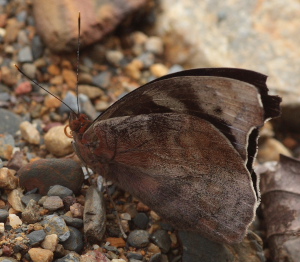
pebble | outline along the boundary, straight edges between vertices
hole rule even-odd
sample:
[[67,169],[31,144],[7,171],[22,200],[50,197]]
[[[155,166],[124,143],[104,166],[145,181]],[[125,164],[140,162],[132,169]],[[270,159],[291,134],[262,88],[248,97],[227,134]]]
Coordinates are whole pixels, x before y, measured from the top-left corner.
[[169,68],[169,70],[168,74],[176,73],[184,70],[184,68],[180,65],[176,64],[172,66]]
[[0,262],[17,262],[20,260],[17,260],[11,257],[7,257],[4,256],[0,257]]
[[280,142],[277,140],[273,138],[266,138],[259,147],[257,158],[260,162],[275,161],[279,161],[280,154],[286,155],[287,156],[292,157],[292,155],[290,151]]
[[154,243],[155,244],[159,247],[160,247],[163,253],[166,253],[170,250],[171,246],[171,242],[172,244],[169,234],[164,230],[158,230],[151,235],[151,239]]
[[5,223],[9,215],[8,211],[4,209],[0,209],[0,222],[4,222]]
[[0,134],[4,134],[6,133],[14,135],[19,129],[19,126],[22,120],[21,117],[14,113],[4,109],[0,109],[0,123],[1,121],[0,130]]
[[61,73],[61,72],[60,68],[56,65],[54,64],[52,64],[48,66],[47,69],[48,73],[54,76],[60,75]]
[[130,246],[136,247],[139,248],[146,247],[149,243],[149,234],[147,231],[143,230],[133,230],[135,231],[131,231],[128,237],[127,242]]
[[[12,170],[17,171],[25,164],[27,164],[27,162],[24,158],[24,152],[20,151],[14,151],[12,158],[11,158],[7,164],[7,167]],[[16,149],[15,147],[14,149]]]
[[40,37],[37,35],[35,35],[32,40],[32,52],[34,60],[36,60],[41,57],[44,51],[44,46],[42,42]]
[[80,92],[80,93],[85,95],[90,99],[94,99],[98,97],[100,97],[104,95],[104,91],[102,91],[99,87],[88,85],[79,85],[78,88]]
[[111,72],[107,71],[104,71],[102,72],[97,75],[93,77],[92,83],[97,86],[104,88],[106,88],[110,85],[111,75],[112,77]]
[[160,253],[156,253],[158,254],[154,254],[150,259],[149,262],[167,262],[169,261],[167,257],[164,255]]
[[27,62],[31,62],[33,61],[33,57],[31,49],[29,46],[25,46],[23,47],[19,50],[18,57],[18,62],[23,63]]
[[51,234],[46,236],[45,237],[45,238],[43,242],[41,243],[41,247],[45,249],[49,250],[53,252],[55,251],[59,241],[58,236],[55,234]]
[[85,95],[83,94],[79,94],[79,97],[80,107],[83,113],[84,112],[89,118],[90,119],[95,119],[99,114],[95,109],[94,105],[92,104],[90,99]]
[[83,246],[83,236],[81,232],[77,229],[69,226],[70,234],[70,236],[66,241],[62,242],[62,244],[66,250],[75,251],[75,252],[79,252],[82,250]]
[[[9,134],[2,134],[4,135],[0,135],[0,157],[7,160],[11,158],[13,154],[13,150],[15,145],[15,142],[13,136]],[[0,114],[1,116],[1,111]]]
[[20,128],[21,134],[24,139],[31,144],[35,144],[36,145],[40,144],[40,141],[41,139],[39,131],[36,128],[36,127],[29,122],[27,121],[25,121],[20,124]]
[[[55,262],[82,262],[79,255],[78,254],[74,252],[70,252],[70,253],[63,257],[55,260]],[[90,262],[92,261],[88,261],[86,262]],[[95,261],[95,262],[99,262],[98,261]],[[100,262],[101,262],[103,261],[99,261]]]
[[125,71],[128,76],[136,80],[140,79],[141,77],[141,71],[143,67],[143,65],[142,61],[138,60],[139,59],[135,59],[129,63],[125,68]]
[[5,37],[5,43],[11,43],[16,42],[19,30],[19,23],[16,18],[11,18],[7,20],[6,32]]
[[22,225],[23,222],[22,221],[17,215],[13,214],[9,214],[8,218],[9,220],[9,225],[13,228],[17,228],[21,225]]
[[18,184],[18,178],[14,175],[17,173],[13,170],[9,169],[5,167],[4,167],[0,169],[0,187],[1,189],[12,190],[17,188]]
[[146,41],[144,45],[145,50],[152,53],[156,55],[162,55],[164,51],[163,44],[163,42],[161,38],[156,36],[150,36]]
[[73,148],[71,143],[73,139],[66,136],[64,132],[64,126],[56,126],[52,128],[45,134],[44,138],[46,147],[49,152],[56,156],[60,157],[64,156],[73,152]]
[[67,187],[59,185],[53,185],[55,186],[51,186],[47,194],[49,196],[57,196],[61,198],[62,199],[63,199],[68,196],[72,196],[73,195],[73,191],[71,190]]
[[138,228],[142,229],[146,229],[148,225],[149,221],[149,220],[148,216],[144,213],[138,213],[135,217],[133,221],[134,221],[134,223]]
[[120,218],[124,220],[129,220],[127,221],[131,220],[131,217],[129,213],[122,213],[121,215],[120,213]]
[[81,259],[80,262],[111,262],[104,254],[97,250],[89,250],[83,255],[81,255]]
[[120,66],[120,64],[124,57],[123,53],[117,50],[110,50],[106,52],[106,58],[108,62],[114,66]]
[[31,199],[27,205],[25,209],[22,213],[22,218],[23,222],[29,224],[33,224],[41,220],[40,209],[40,207],[34,199]]
[[25,208],[21,200],[21,199],[23,196],[22,190],[21,188],[17,188],[8,193],[8,197],[7,199],[10,204],[16,211],[20,212],[24,211]]
[[22,203],[24,203],[27,208],[28,203],[29,205],[30,200],[33,200],[37,202],[41,199],[42,195],[38,194],[30,193],[32,194],[25,194],[21,199]]
[[126,245],[126,243],[124,239],[122,238],[108,237],[110,238],[106,238],[106,241],[110,243],[111,246],[118,247],[125,247]]
[[20,46],[28,45],[29,43],[28,37],[26,32],[24,31],[26,30],[20,30],[18,33],[17,41]]
[[75,94],[71,92],[67,92],[67,93],[63,101],[65,104],[62,104],[59,111],[60,111],[61,114],[66,113],[70,113],[70,109],[65,105],[66,103],[70,108],[76,112],[77,110],[77,98]]
[[43,204],[43,206],[46,210],[47,209],[51,211],[55,211],[63,207],[63,202],[61,198],[57,196],[49,196],[49,198],[48,196]]
[[127,254],[127,258],[129,259],[142,260],[143,260],[143,255],[139,253],[128,252]]
[[62,75],[64,80],[68,86],[69,88],[74,90],[76,88],[77,84],[77,78],[76,74],[73,70],[65,69],[65,67],[62,71]]
[[75,203],[71,206],[70,207],[70,212],[71,212],[73,217],[76,218],[83,218],[84,209],[84,205],[83,207],[80,203]]
[[38,231],[34,231],[28,234],[27,237],[28,237],[30,241],[30,245],[33,246],[34,246],[40,243],[45,239],[46,235],[47,234],[43,231],[45,230],[36,230]]
[[[72,190],[75,194],[78,193],[83,183],[84,177],[81,166],[76,161],[69,159],[41,159],[30,163],[21,168],[18,172],[19,180],[20,185],[25,188],[29,191],[35,189],[33,188],[38,188],[41,195],[46,195],[50,187],[58,184],[67,187]],[[43,173],[43,176],[39,175]]]
[[143,67],[145,68],[149,68],[152,64],[153,66],[153,64],[155,60],[155,56],[151,53],[142,53],[139,57],[138,55],[138,60],[139,60],[143,63]]
[[99,192],[95,186],[90,186],[86,193],[86,199],[85,203],[83,221],[84,219],[84,233],[87,240],[90,244],[99,243],[101,241],[106,229],[106,214],[103,196],[102,192]]
[[29,77],[34,79],[35,77],[36,72],[36,68],[35,64],[30,63],[26,63],[22,65],[22,69],[25,74],[29,76]]
[[68,226],[73,226],[71,227],[79,228],[83,227],[83,219],[77,218],[75,218],[68,216],[65,215],[61,217],[65,220],[65,221]]
[[167,74],[168,74],[169,69],[164,65],[162,64],[153,64],[150,68],[151,73],[156,77],[161,77]]
[[51,262],[53,260],[53,256],[54,256],[53,252],[49,250],[40,248],[31,248],[28,252],[33,262]]
[[67,240],[70,236],[70,231],[65,222],[62,218],[56,215],[47,215],[49,216],[45,216],[43,221],[44,229],[47,235],[56,234],[61,242],[63,242]]

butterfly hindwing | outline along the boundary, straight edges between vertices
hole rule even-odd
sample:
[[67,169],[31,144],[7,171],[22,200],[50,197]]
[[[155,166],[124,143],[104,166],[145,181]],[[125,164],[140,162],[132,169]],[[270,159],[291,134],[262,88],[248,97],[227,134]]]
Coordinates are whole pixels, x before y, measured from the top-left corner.
[[90,166],[108,179],[113,181],[122,188],[136,196],[153,209],[161,216],[173,224],[176,228],[188,230],[195,230],[215,241],[233,243],[241,240],[254,216],[254,211],[256,204],[256,198],[249,173],[240,156],[225,136],[209,122],[194,116],[172,113],[164,113],[121,117],[117,117],[95,122],[83,135],[82,141],[86,141],[84,145],[85,151],[84,155]]

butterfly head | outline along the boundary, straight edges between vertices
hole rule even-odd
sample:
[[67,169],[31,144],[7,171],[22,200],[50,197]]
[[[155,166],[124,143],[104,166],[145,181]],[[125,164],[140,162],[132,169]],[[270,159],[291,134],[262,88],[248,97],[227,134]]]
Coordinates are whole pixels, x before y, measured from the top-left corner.
[[80,136],[82,136],[92,123],[91,119],[90,121],[87,115],[81,113],[79,114],[74,113],[76,112],[72,112],[70,113],[69,122],[69,126],[72,132],[72,135],[76,134]]

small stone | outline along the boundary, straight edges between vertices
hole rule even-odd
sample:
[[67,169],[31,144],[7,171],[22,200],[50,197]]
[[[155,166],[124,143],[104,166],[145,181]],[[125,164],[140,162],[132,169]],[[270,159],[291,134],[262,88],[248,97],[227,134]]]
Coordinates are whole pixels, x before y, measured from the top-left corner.
[[124,57],[123,53],[117,50],[110,50],[106,52],[106,58],[108,62],[114,66],[119,66],[121,62]]
[[36,70],[37,70],[35,65],[31,63],[26,63],[22,65],[22,68],[23,72],[31,78],[34,79],[36,75]]
[[70,217],[65,215],[61,217],[65,220],[65,221],[68,226],[71,226],[77,228],[81,228],[83,225],[83,219]]
[[74,93],[69,91],[64,98],[63,101],[65,104],[62,104],[59,111],[61,112],[59,113],[70,113],[70,109],[64,105],[67,104],[72,110],[76,111],[77,109],[77,97]]
[[11,257],[1,256],[0,258],[0,262],[18,262],[21,260],[17,260]]
[[19,132],[19,126],[22,120],[20,116],[10,111],[4,109],[0,109],[0,123],[1,121],[0,130],[0,134],[2,134],[0,137],[0,156],[2,159],[1,151],[4,144],[10,144],[13,148],[14,146],[14,140],[13,136],[18,130]]
[[44,226],[44,229],[47,235],[56,234],[61,242],[63,242],[67,240],[70,236],[70,231],[65,222],[62,218],[56,215],[49,215],[45,217],[43,222]]
[[79,85],[78,88],[80,92],[81,93],[87,96],[88,96],[89,99],[94,99],[98,97],[100,97],[104,95],[104,92],[98,87],[93,86],[89,85]]
[[7,20],[6,32],[5,39],[5,43],[12,43],[16,42],[19,30],[20,25],[16,18],[11,18]]
[[164,49],[163,46],[163,42],[161,38],[156,36],[152,36],[148,38],[145,43],[145,50],[152,53],[156,55],[160,55],[163,54]]
[[54,252],[58,244],[58,242],[59,240],[57,235],[55,234],[49,234],[51,235],[47,235],[44,240],[41,244],[41,248],[42,247],[45,249],[47,249],[53,252]]
[[160,248],[156,245],[152,243],[150,243],[147,248],[148,251],[152,253],[160,253],[161,252]]
[[106,229],[106,215],[104,201],[102,192],[99,192],[95,186],[90,186],[86,193],[86,199],[84,209],[84,233],[89,243],[93,244],[94,243],[98,243],[101,241]]
[[166,253],[170,250],[171,246],[171,240],[169,234],[164,230],[158,230],[152,234],[151,238],[154,243],[161,248],[161,250],[165,253]]
[[60,68],[56,65],[52,64],[48,66],[47,70],[49,74],[56,76],[61,74]]
[[110,238],[106,238],[106,241],[110,243],[111,246],[118,247],[125,247],[126,245],[126,243],[124,239],[123,238],[119,238],[109,237]]
[[[2,235],[5,231],[5,223],[0,223],[0,232]],[[0,259],[0,261],[1,261],[1,260]]]
[[[0,134],[0,157],[6,159],[11,159],[12,155],[13,155],[13,151],[15,144],[15,142],[13,136],[9,134]],[[0,110],[0,114],[1,116],[1,112]],[[0,120],[1,122],[1,118],[0,116]]]
[[39,35],[35,35],[32,40],[32,49],[33,57],[35,61],[34,63],[36,64],[37,59],[39,59],[42,55],[44,51],[44,46]]
[[155,221],[157,221],[161,220],[160,216],[155,212],[152,210],[151,209],[150,214],[151,218]]
[[126,74],[132,78],[137,80],[140,79],[141,75],[141,71],[143,67],[143,65],[142,61],[138,60],[139,59],[135,59],[125,67],[125,70]]
[[77,77],[75,72],[71,70],[67,69],[63,69],[62,74],[63,78],[70,89],[75,89],[77,85]]
[[77,202],[76,198],[72,196],[67,196],[63,198],[64,206],[65,206],[65,210],[70,210],[70,206],[71,206],[75,203]]
[[45,134],[44,138],[46,147],[48,151],[54,155],[59,157],[64,156],[73,152],[73,148],[71,142],[72,144],[73,139],[70,138],[65,135],[64,130],[64,126],[57,126],[52,128]]
[[24,211],[25,208],[21,200],[21,199],[23,196],[23,194],[21,188],[19,188],[12,190],[8,195],[8,201],[10,204],[16,211],[20,212]]
[[57,196],[49,196],[45,201],[43,204],[43,206],[46,210],[47,209],[51,211],[54,211],[63,207],[63,202],[61,198]]
[[105,101],[99,100],[97,100],[95,105],[95,109],[98,111],[100,111],[100,112],[105,110],[109,107],[109,103]]
[[73,217],[76,218],[83,218],[84,209],[84,205],[83,207],[82,205],[78,203],[74,203],[71,207],[70,205],[70,210],[71,212]]
[[17,215],[13,214],[9,214],[8,219],[9,217],[9,225],[13,228],[17,228],[22,225],[22,221]]
[[49,95],[45,97],[44,104],[47,108],[58,108],[62,105],[61,101],[60,101],[56,98],[50,95]]
[[12,170],[17,171],[25,164],[27,164],[27,162],[24,158],[24,153],[21,151],[14,151],[12,158],[11,158],[7,164],[7,167]]
[[34,231],[28,234],[27,237],[28,237],[30,241],[30,245],[33,246],[34,246],[40,243],[45,239],[46,235],[47,234],[43,231],[45,230],[36,230],[38,231]]
[[125,232],[129,232],[130,230],[129,221],[127,220],[121,220],[121,225],[124,231]]
[[0,169],[0,188],[10,190],[16,189],[18,185],[18,179],[15,175],[16,172],[13,170],[9,169],[5,167],[4,167]]
[[28,252],[33,262],[51,262],[53,260],[53,256],[54,256],[53,252],[49,250],[40,248],[31,248]]
[[120,216],[120,218],[124,220],[129,220],[127,221],[131,220],[131,217],[129,213],[122,213]]
[[292,157],[292,155],[288,149],[280,142],[277,140],[273,138],[266,138],[259,147],[257,158],[260,162],[275,161],[279,161],[279,158],[280,154],[286,155],[287,156]]
[[72,196],[73,195],[73,191],[68,188],[64,186],[58,185],[53,185],[55,186],[51,186],[47,194],[49,196],[58,196],[62,199],[63,199],[68,196]]
[[0,209],[0,222],[6,222],[7,219],[9,215],[8,211],[4,209]]
[[83,236],[81,232],[77,229],[72,227],[69,227],[70,233],[70,237],[65,241],[62,244],[66,250],[69,250],[77,252],[77,253],[81,251],[83,247]]
[[112,259],[111,262],[127,262],[123,259]]
[[[27,205],[25,209],[22,213],[22,219],[24,223],[31,224],[35,223],[41,220],[40,209],[39,205],[37,205],[37,202],[33,199],[31,199]],[[23,202],[23,197],[22,200]]]
[[148,225],[149,221],[149,220],[148,216],[144,213],[138,213],[135,217],[133,221],[134,221],[134,223],[138,228],[142,229],[146,229]]
[[33,57],[31,49],[29,46],[25,46],[23,47],[19,50],[18,57],[18,62],[23,63],[27,62],[31,62],[33,61]]
[[151,73],[156,77],[161,77],[167,74],[168,74],[168,69],[165,65],[161,64],[153,64],[150,68]]
[[143,63],[143,67],[145,68],[149,68],[150,66],[154,64],[155,58],[155,56],[151,53],[142,53],[139,57],[138,55],[138,59]]
[[[70,188],[75,194],[78,193],[83,183],[84,177],[81,166],[76,161],[69,159],[40,159],[28,164],[21,168],[18,172],[20,186],[24,187],[29,191],[38,188],[41,195],[45,195],[48,191],[51,186],[58,184]],[[43,176],[40,175],[43,174]]]
[[130,233],[128,237],[127,242],[127,243],[131,246],[140,248],[145,247],[149,244],[149,234],[147,231],[143,230],[135,230],[131,232]]
[[107,71],[104,71],[99,74],[93,77],[93,84],[100,87],[105,88],[107,88],[109,86],[111,77],[111,72]]
[[31,144],[35,144],[36,145],[40,144],[40,134],[36,127],[29,122],[27,121],[25,121],[20,124],[20,128],[21,134],[24,139]]
[[105,255],[98,250],[89,250],[83,255],[81,255],[81,257],[80,262],[111,262]]
[[22,203],[24,203],[27,208],[28,203],[29,205],[30,200],[35,200],[33,201],[37,202],[41,199],[42,195],[38,194],[37,194],[31,193],[33,194],[28,194],[24,195],[21,199]]
[[[74,252],[71,252],[66,255],[60,258],[55,260],[55,262],[82,262],[80,258],[80,255]],[[97,262],[103,262],[101,261],[94,261]],[[95,262],[93,261],[87,261],[90,262]],[[57,251],[56,252],[57,254]]]
[[127,258],[132,259],[139,260],[143,260],[143,255],[139,253],[128,252],[127,254]]

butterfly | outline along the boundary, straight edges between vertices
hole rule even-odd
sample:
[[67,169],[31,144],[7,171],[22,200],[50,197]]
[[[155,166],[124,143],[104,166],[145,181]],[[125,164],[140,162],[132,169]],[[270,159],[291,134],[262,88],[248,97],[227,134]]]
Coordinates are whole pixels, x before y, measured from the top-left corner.
[[70,113],[69,125],[74,139],[74,148],[79,158],[89,167],[102,176],[138,198],[177,229],[197,232],[212,241],[232,244],[242,241],[254,217],[260,198],[257,179],[253,169],[253,163],[256,154],[259,131],[265,121],[280,115],[280,97],[268,95],[265,75],[249,70],[229,68],[206,68],[188,70],[164,76],[138,88],[117,101],[92,122],[86,115],[74,112]]

